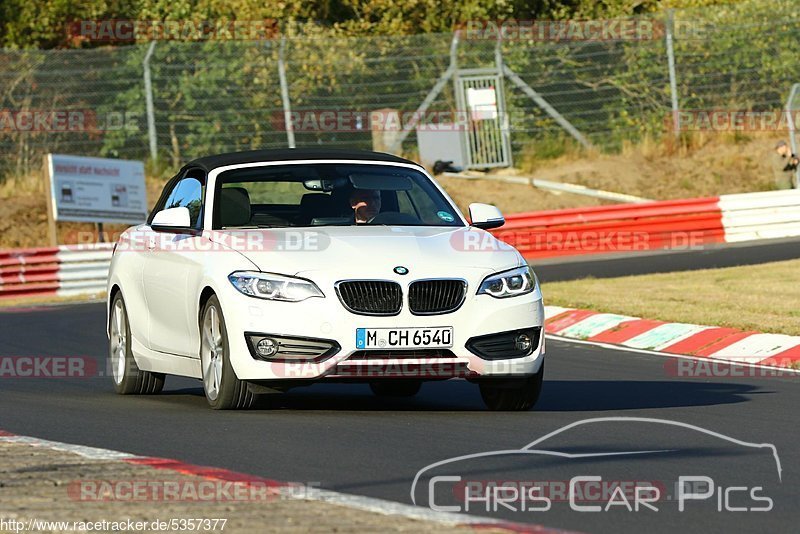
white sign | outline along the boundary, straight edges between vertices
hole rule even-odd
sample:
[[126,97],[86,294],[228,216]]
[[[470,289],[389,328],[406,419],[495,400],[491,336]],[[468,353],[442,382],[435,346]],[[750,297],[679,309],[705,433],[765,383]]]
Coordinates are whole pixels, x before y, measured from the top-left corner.
[[493,86],[488,88],[467,88],[467,103],[470,109],[472,116],[472,120],[487,120],[494,119],[497,115],[497,95]]
[[144,166],[141,161],[120,160],[52,154],[48,154],[47,163],[54,219],[60,221],[124,223],[137,224],[146,220],[147,207]]

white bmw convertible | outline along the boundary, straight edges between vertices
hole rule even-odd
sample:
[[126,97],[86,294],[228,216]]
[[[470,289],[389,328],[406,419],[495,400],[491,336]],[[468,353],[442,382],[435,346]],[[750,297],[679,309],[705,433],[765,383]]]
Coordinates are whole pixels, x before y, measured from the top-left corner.
[[365,151],[293,149],[233,153],[201,158],[187,164],[167,184],[146,224],[127,229],[115,246],[108,283],[108,325],[110,365],[116,391],[121,394],[151,394],[160,392],[167,374],[201,379],[209,405],[217,410],[250,408],[258,395],[326,381],[367,382],[377,396],[411,396],[418,392],[422,382],[458,378],[476,383],[488,408],[498,410],[528,410],[538,401],[544,372],[544,312],[538,280],[519,252],[485,231],[505,224],[498,208],[483,204],[470,204],[470,221],[461,214],[447,194],[419,164],[395,156]]

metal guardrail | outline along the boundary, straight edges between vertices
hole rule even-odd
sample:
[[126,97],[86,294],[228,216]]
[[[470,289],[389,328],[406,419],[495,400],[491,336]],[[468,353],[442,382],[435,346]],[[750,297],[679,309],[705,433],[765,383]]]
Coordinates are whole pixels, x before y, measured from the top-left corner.
[[0,298],[11,297],[44,296],[67,296],[98,293],[105,291],[109,265],[113,244],[103,243],[99,244],[75,245],[28,249],[15,249],[0,251]]
[[725,195],[720,197],[719,205],[721,210],[726,242],[738,242],[762,239],[794,237],[800,236],[800,190],[767,192]]
[[724,242],[725,233],[717,197],[706,198],[648,202],[637,204],[622,204],[508,215],[505,225],[494,232],[495,236],[516,247],[527,259],[531,259],[599,253],[632,253],[644,251],[703,246],[708,244]]

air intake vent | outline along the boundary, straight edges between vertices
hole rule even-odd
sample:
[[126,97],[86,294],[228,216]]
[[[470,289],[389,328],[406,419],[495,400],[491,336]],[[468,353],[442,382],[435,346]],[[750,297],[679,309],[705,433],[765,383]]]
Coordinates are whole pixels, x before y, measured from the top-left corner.
[[468,350],[486,360],[491,360],[517,358],[528,356],[539,347],[541,328],[535,327],[527,329],[523,329],[475,337],[468,340],[465,346]]
[[418,315],[429,315],[450,313],[458,309],[464,301],[467,284],[462,280],[446,279],[414,281],[409,288],[409,306],[412,313]]
[[351,312],[364,315],[397,315],[402,307],[402,292],[399,284],[389,281],[375,281],[365,280],[363,281],[345,281],[337,283],[336,290],[343,305]]

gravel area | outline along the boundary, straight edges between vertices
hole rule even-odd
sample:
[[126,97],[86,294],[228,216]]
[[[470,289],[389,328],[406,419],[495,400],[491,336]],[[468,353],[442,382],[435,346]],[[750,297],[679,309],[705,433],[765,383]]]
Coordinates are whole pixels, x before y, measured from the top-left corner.
[[[236,493],[236,488],[202,477],[118,461],[88,459],[71,452],[63,452],[23,443],[0,442],[0,532],[59,532],[82,531],[80,522],[101,522],[83,530],[97,532],[137,531],[142,532],[223,532],[227,533],[286,532],[475,532],[472,528],[453,526],[364,511],[332,504],[282,496],[265,486]],[[70,526],[46,525],[43,521],[70,522]],[[195,519],[194,531],[181,519]],[[168,494],[181,496],[180,501],[163,497]],[[136,528],[135,522],[143,522],[147,528]]]

